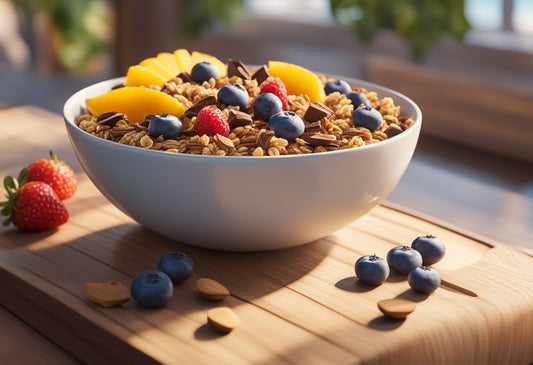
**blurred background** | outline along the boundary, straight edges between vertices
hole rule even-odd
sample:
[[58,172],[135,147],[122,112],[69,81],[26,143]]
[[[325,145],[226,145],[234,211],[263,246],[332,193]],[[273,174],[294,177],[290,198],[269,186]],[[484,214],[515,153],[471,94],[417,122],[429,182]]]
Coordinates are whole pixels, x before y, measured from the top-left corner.
[[[225,61],[229,58],[239,59],[248,64],[262,64],[272,60],[292,62],[315,71],[376,82],[404,93],[420,105],[424,116],[422,135],[414,160],[400,184],[390,197],[393,201],[409,204],[412,208],[503,240],[510,230],[519,242],[531,242],[533,225],[533,59],[533,0],[260,0],[0,0],[0,106],[35,105],[60,114],[65,99],[78,89],[94,82],[125,74],[128,67],[160,52],[183,48],[209,53]],[[515,225],[504,224],[500,216],[516,216]],[[470,207],[461,214],[454,203]],[[413,185],[421,188],[413,193]]]

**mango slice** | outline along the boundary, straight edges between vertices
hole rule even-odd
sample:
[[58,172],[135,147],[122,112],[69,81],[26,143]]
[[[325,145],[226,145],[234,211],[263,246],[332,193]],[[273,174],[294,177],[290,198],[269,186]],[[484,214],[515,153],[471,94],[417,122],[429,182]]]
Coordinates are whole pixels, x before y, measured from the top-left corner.
[[112,90],[104,94],[85,100],[89,111],[95,115],[99,115],[107,112],[114,111],[125,114],[129,120],[135,123],[142,122],[147,114],[156,114],[167,113],[179,117],[185,112],[186,108],[170,95],[163,93],[159,91],[143,87],[124,87]]
[[174,51],[174,55],[181,71],[182,72],[186,72],[190,73],[191,70],[193,66],[190,53],[185,49],[178,49]]
[[144,66],[139,65],[129,66],[126,77],[125,86],[144,86],[148,87],[151,85],[156,85],[163,88],[164,83],[167,81],[165,77],[156,72],[151,69]]
[[171,53],[166,52],[162,52],[157,55],[157,60],[161,62],[174,76],[177,76],[181,71],[175,56]]
[[227,68],[226,64],[221,61],[217,58],[211,55],[195,51],[193,51],[191,55],[191,59],[192,63],[191,69],[196,63],[203,62],[208,62],[214,65],[219,71],[219,78],[226,77],[227,73]]
[[278,61],[269,61],[268,65],[271,76],[278,77],[282,80],[286,87],[288,94],[292,94],[296,95],[307,94],[309,97],[311,102],[323,102],[326,96],[325,94],[323,85],[317,75],[310,71],[300,66],[294,64]]
[[138,64],[140,65],[149,68],[158,73],[164,77],[168,80],[172,79],[175,75],[169,70],[155,57],[151,57],[143,60]]

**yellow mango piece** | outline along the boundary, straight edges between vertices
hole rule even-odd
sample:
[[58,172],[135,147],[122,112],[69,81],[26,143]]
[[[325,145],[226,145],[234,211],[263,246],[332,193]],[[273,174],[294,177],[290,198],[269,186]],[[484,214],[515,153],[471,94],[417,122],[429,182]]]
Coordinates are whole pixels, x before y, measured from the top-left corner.
[[191,72],[193,66],[190,53],[185,49],[178,49],[174,51],[174,55],[181,71],[182,72],[186,72],[190,73],[190,70]]
[[129,120],[135,123],[143,122],[145,116],[149,114],[158,114],[167,113],[179,117],[185,112],[186,108],[171,96],[156,90],[143,87],[129,87],[124,87],[112,90],[104,94],[86,100],[87,107],[92,114],[97,115],[112,111],[123,113],[127,116]]
[[225,77],[226,77],[227,73],[227,67],[225,63],[224,63],[214,56],[199,52],[195,51],[193,51],[191,55],[192,65],[191,69],[196,64],[200,62],[208,62],[214,65],[218,69],[220,78]]
[[178,75],[181,71],[175,56],[171,53],[166,52],[162,52],[157,55],[157,60],[161,62],[174,76]]
[[151,85],[156,85],[163,88],[164,83],[167,81],[165,77],[156,72],[151,69],[144,66],[139,65],[135,65],[129,67],[127,72],[125,84],[127,86],[144,86],[148,87]]
[[268,65],[271,76],[280,78],[286,86],[288,94],[300,95],[305,94],[309,96],[311,102],[323,102],[326,96],[322,82],[314,73],[300,66],[294,64],[278,61],[269,61],[269,65]]
[[153,57],[142,60],[139,64],[140,65],[149,68],[158,73],[164,77],[168,80],[172,79],[175,75],[162,64],[157,58]]

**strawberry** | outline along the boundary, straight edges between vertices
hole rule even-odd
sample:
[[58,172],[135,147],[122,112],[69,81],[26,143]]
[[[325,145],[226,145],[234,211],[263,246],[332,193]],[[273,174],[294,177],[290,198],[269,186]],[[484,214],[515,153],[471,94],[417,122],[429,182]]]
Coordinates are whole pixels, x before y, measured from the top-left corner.
[[271,93],[277,96],[281,100],[282,104],[282,109],[287,111],[288,107],[288,95],[286,87],[283,82],[280,78],[268,77],[260,86],[260,94],[267,93]]
[[28,181],[41,181],[50,185],[57,194],[61,200],[67,199],[75,193],[77,185],[76,177],[71,168],[62,161],[58,160],[56,156],[50,150],[50,158],[37,160],[28,166]]
[[205,134],[209,136],[213,136],[219,134],[225,137],[229,136],[230,128],[228,121],[225,118],[220,110],[214,108],[208,107],[204,107],[198,114],[195,123],[194,130],[195,134],[200,136]]
[[22,231],[35,231],[53,228],[65,223],[70,218],[67,210],[63,203],[51,186],[44,182],[37,181],[27,182],[28,171],[25,167],[20,173],[17,182],[10,176],[4,177],[4,185],[6,189],[8,201],[0,203],[2,207],[1,214],[8,217],[4,220],[3,225],[6,226],[12,223]]

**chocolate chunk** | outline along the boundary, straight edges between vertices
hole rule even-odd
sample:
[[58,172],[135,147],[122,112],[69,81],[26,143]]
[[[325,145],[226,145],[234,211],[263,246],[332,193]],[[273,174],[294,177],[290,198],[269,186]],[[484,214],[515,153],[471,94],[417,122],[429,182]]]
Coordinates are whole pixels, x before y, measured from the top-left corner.
[[307,143],[312,146],[322,146],[339,147],[341,142],[337,140],[335,136],[326,134],[317,133],[309,136],[305,136],[299,137]]
[[312,123],[308,123],[305,127],[305,131],[303,132],[312,132],[312,134],[320,132],[323,130],[320,119],[319,121],[314,122]]
[[318,121],[325,117],[327,118],[333,114],[333,111],[324,104],[320,102],[316,102],[318,103],[311,103],[305,113],[303,117],[304,120],[311,123],[314,122]]
[[118,121],[127,119],[126,118],[126,116],[122,113],[120,113],[112,111],[113,112],[107,112],[102,114],[97,117],[96,122],[101,125],[107,125],[112,127],[115,126]]
[[256,144],[260,147],[265,151],[267,151],[270,140],[275,136],[275,132],[268,130],[264,131],[262,131],[257,135]]
[[256,70],[252,76],[251,75],[252,79],[256,79],[258,84],[259,85],[269,77],[270,77],[270,74],[267,66],[266,65],[262,65],[258,70]]
[[234,110],[230,110],[228,120],[231,129],[241,126],[243,126],[248,125],[252,123],[252,117],[250,114],[243,112]]
[[252,77],[247,67],[242,61],[230,59],[229,61],[228,59],[227,69],[227,73],[228,77],[236,76],[241,78],[243,79],[250,80]]
[[182,79],[184,81],[182,82],[187,82],[192,83],[193,81],[191,75],[187,72],[181,72],[181,73],[177,75],[177,77]]
[[217,104],[217,100],[216,96],[212,95],[210,95],[201,99],[195,104],[189,108],[184,112],[184,116],[190,118],[197,116],[198,112],[204,108],[204,107]]

